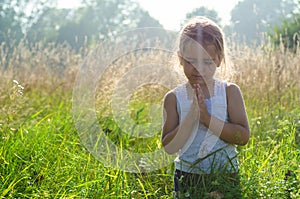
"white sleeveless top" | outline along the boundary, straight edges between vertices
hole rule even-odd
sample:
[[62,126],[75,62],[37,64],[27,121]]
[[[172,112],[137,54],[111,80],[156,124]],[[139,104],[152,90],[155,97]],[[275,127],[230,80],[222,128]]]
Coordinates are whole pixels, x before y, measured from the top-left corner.
[[[238,163],[236,146],[227,143],[214,134],[207,128],[203,124],[199,123],[197,129],[197,126],[193,128],[194,130],[184,147],[178,152],[178,156],[175,160],[175,168],[185,172],[201,174],[206,174],[215,173],[221,171],[225,171],[234,173],[238,171]],[[215,80],[214,89],[214,94],[210,99],[206,99],[206,103],[208,111],[211,115],[223,121],[228,122],[227,102],[226,93],[226,82]],[[179,116],[179,121],[182,122],[189,110],[192,103],[192,99],[188,99],[187,84],[182,84],[173,90],[176,96],[177,105],[177,109]]]

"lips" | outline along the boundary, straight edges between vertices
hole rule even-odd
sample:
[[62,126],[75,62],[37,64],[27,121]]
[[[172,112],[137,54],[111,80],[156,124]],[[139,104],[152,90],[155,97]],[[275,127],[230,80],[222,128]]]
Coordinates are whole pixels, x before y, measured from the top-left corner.
[[203,76],[199,75],[192,75],[196,78],[203,78]]

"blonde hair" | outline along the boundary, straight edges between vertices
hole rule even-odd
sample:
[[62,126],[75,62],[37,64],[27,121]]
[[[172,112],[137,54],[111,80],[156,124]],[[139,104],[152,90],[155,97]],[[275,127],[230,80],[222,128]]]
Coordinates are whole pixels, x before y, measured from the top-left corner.
[[[227,60],[227,51],[224,36],[224,34],[221,28],[213,21],[206,17],[202,16],[197,16],[192,18],[182,27],[182,28],[179,34],[178,43],[178,47],[179,47],[178,51],[182,54],[183,54],[186,45],[188,41],[194,40],[195,41],[205,48],[209,45],[214,45],[219,59],[221,63],[225,68],[226,70]],[[224,74],[221,76],[225,76]]]

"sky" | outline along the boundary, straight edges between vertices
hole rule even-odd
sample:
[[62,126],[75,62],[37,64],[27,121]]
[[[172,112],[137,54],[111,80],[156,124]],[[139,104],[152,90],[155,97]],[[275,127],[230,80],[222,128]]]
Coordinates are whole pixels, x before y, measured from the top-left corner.
[[234,6],[241,0],[228,0],[224,1],[220,0],[134,0],[139,3],[140,3],[141,7],[148,11],[151,16],[160,21],[160,22],[166,29],[171,30],[177,30],[180,28],[180,24],[185,18],[186,13],[193,11],[193,9],[204,6],[210,9],[214,9],[218,14],[218,15],[222,20],[222,25],[228,24],[230,20],[230,13]]
[[[133,0],[139,3],[144,10],[148,11],[151,16],[159,21],[163,25],[165,29],[177,31],[180,27],[180,24],[185,18],[186,13],[190,12],[194,9],[199,7],[204,6],[210,9],[214,9],[218,14],[218,15],[222,20],[222,25],[228,24],[230,20],[230,13],[234,6],[241,0],[228,0],[224,1],[220,0]],[[80,5],[76,1],[62,0],[58,0],[58,7],[71,7]]]

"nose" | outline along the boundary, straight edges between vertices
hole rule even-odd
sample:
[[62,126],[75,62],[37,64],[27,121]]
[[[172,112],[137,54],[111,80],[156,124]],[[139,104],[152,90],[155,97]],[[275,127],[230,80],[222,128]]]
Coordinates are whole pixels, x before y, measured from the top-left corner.
[[198,73],[202,74],[203,72],[203,66],[200,64],[196,64],[198,65],[194,66],[194,71],[195,69]]

